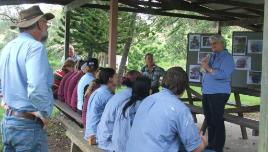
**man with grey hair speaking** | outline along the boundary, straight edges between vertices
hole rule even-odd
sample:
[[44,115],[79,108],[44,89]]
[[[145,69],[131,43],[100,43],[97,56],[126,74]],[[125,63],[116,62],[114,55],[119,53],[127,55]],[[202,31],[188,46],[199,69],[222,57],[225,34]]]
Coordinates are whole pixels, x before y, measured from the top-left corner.
[[4,152],[25,151],[47,152],[48,148],[46,128],[48,123],[48,120],[51,114],[53,106],[52,83],[53,75],[48,60],[47,51],[43,43],[48,39],[48,21],[54,18],[54,14],[48,13],[44,14],[40,9],[39,6],[34,6],[18,13],[20,18],[14,27],[19,28],[20,33],[17,38],[16,38],[7,44],[2,51],[0,62],[0,74],[1,84],[5,113],[2,124]]
[[225,47],[225,42],[223,37],[219,35],[211,36],[210,42],[211,42],[213,54],[209,57],[204,58],[202,61],[202,67],[205,71],[203,75],[202,86],[202,90],[203,98],[202,100],[205,117],[207,121],[208,129],[208,145],[207,149],[211,150],[215,150],[217,152],[223,152],[223,148],[225,143],[225,132],[224,119],[223,117],[225,105],[230,97],[231,89],[231,75],[234,70],[234,63],[232,55],[229,53]]

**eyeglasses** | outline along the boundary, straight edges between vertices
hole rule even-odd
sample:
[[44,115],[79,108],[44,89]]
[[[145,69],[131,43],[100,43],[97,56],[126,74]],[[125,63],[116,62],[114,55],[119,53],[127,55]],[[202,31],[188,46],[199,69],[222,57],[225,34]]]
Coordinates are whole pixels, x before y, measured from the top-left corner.
[[46,20],[47,19],[41,19],[40,21],[45,23],[48,27],[51,27],[52,23],[51,22]]

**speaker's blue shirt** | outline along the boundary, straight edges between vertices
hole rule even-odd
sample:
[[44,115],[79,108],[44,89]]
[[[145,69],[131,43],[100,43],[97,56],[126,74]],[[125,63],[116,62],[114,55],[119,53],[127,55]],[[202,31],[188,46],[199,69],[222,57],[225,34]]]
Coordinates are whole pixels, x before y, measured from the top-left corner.
[[213,53],[209,60],[209,65],[213,70],[213,72],[211,73],[207,72],[203,73],[202,86],[202,93],[205,94],[210,94],[223,93],[230,94],[231,92],[231,75],[234,70],[235,64],[234,66],[234,61],[232,55],[226,50],[224,50],[218,53]]

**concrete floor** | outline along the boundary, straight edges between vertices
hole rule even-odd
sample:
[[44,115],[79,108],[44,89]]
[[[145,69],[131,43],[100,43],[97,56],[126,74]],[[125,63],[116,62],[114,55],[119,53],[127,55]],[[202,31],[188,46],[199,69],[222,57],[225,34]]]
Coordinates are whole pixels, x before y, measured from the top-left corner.
[[[251,129],[247,129],[248,135],[249,140],[243,140],[242,137],[241,133],[240,126],[226,122],[225,121],[226,131],[226,137],[225,152],[257,152],[258,144],[258,137],[254,136],[252,136],[252,131]],[[198,123],[199,128],[204,119],[203,115],[197,115]]]

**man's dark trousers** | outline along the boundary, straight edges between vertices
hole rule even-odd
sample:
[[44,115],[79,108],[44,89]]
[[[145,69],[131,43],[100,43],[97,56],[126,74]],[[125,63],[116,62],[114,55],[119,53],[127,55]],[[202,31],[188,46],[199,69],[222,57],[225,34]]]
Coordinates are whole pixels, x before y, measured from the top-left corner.
[[203,104],[204,115],[205,115],[208,127],[208,140],[209,146],[208,144],[208,149],[214,150],[217,152],[223,152],[223,150],[225,142],[226,134],[225,135],[224,117],[223,119],[225,105],[227,102],[230,96],[230,94],[224,94],[218,93],[220,94],[203,94],[202,104]]

